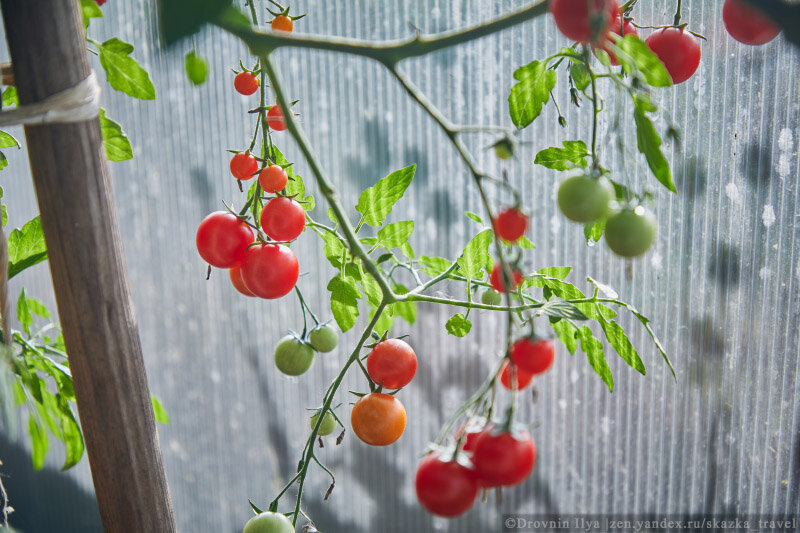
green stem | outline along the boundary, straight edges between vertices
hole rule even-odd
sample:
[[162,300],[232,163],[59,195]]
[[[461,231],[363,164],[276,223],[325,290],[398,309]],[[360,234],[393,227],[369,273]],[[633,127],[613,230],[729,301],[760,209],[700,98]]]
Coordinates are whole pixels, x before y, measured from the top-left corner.
[[677,26],[676,27],[680,25],[681,18],[681,14],[682,0],[678,0],[677,3],[677,7],[674,19],[673,26]]

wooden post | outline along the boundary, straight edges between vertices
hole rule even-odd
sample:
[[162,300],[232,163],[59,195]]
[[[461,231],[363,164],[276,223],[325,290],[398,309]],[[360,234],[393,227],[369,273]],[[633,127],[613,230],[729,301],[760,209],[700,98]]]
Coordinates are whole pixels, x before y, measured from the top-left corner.
[[[129,287],[119,229],[98,119],[78,123],[30,126],[25,128],[28,152],[48,251],[51,274],[74,382],[79,414],[102,520],[106,532],[174,532],[176,528],[162,462]],[[89,75],[90,67],[79,5],[76,0],[3,0],[1,5],[20,104],[33,103],[77,84]]]

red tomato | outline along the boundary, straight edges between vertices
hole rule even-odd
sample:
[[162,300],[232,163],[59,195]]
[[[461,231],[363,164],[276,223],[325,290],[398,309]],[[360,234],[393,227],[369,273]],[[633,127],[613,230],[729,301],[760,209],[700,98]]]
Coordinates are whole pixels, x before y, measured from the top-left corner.
[[645,41],[648,46],[662,62],[665,66],[674,84],[682,83],[691,77],[698,68],[701,57],[701,49],[697,38],[685,31],[675,27],[669,27],[651,34]]
[[243,95],[250,95],[256,92],[259,87],[259,79],[251,72],[244,71],[238,74],[237,74],[234,80],[234,86],[237,91],[238,92]]
[[261,244],[248,248],[241,265],[241,273],[243,281],[246,287],[257,296],[267,299],[279,298],[290,292],[296,284],[299,274],[299,265],[295,254],[286,246],[274,244]]
[[291,32],[293,29],[293,23],[292,19],[288,16],[284,15],[277,15],[271,23],[271,30],[276,31]]
[[248,152],[240,152],[233,156],[230,162],[230,170],[233,176],[240,180],[250,180],[258,169],[258,162],[256,158]]
[[399,339],[388,339],[377,344],[367,357],[367,371],[373,381],[387,389],[398,389],[407,385],[413,378],[417,369],[417,358],[412,348],[405,342]]
[[280,105],[276,104],[269,109],[267,113],[267,118],[268,126],[272,129],[276,131],[282,131],[287,128],[285,119],[283,111]]
[[247,248],[255,240],[252,230],[234,214],[223,211],[218,211],[208,215],[199,225],[196,236],[196,246],[201,257],[210,265],[220,268],[230,268],[240,264]]
[[473,463],[479,479],[485,487],[510,486],[517,485],[526,479],[532,470],[536,459],[536,449],[530,433],[526,430],[521,430],[513,432],[504,432],[497,429],[481,433],[476,442],[473,454]]
[[235,288],[243,295],[251,297],[255,297],[255,294],[247,288],[242,279],[240,266],[236,266],[229,269],[229,276],[232,283]]
[[761,45],[771,41],[780,33],[780,28],[757,8],[741,0],[726,0],[723,9],[723,20],[727,31],[735,40],[748,45]]
[[541,339],[533,340],[529,338],[524,338],[515,342],[510,349],[512,361],[524,372],[532,374],[539,374],[548,370],[554,361],[555,353],[554,342],[550,339]]
[[618,5],[616,0],[550,0],[549,9],[559,30],[568,38],[582,43],[597,42],[605,36],[610,26],[618,15]]
[[[503,270],[500,262],[496,262],[492,270],[489,279],[491,287],[496,291],[502,293],[506,292],[506,286],[504,282]],[[513,270],[513,282],[512,282],[508,292],[515,290],[518,285],[523,281],[523,274],[518,270]]]
[[275,240],[284,242],[293,240],[301,234],[305,225],[305,212],[300,204],[295,200],[285,197],[276,197],[267,202],[262,211],[260,219],[261,226],[267,235]]
[[[516,390],[521,390],[527,387],[531,382],[533,378],[533,374],[523,370],[516,365],[514,365],[515,378],[514,382]],[[500,377],[501,384],[508,390],[512,390],[511,365],[508,361],[505,361],[502,366]]]
[[418,468],[415,480],[416,493],[421,505],[428,511],[436,515],[444,517],[454,517],[462,514],[470,509],[477,497],[479,490],[479,486],[474,471],[459,462],[450,460],[446,457],[442,457],[439,452],[431,452],[423,459]]
[[490,430],[495,426],[491,422],[487,427],[486,419],[482,417],[470,420],[456,432],[455,438],[458,438],[464,432],[464,437],[462,446],[462,450],[466,452],[470,452],[474,450],[475,443],[479,435],[484,431]]
[[500,212],[495,219],[494,228],[497,235],[502,239],[508,242],[515,242],[523,236],[527,228],[529,218],[516,208],[507,208]]
[[285,170],[281,167],[277,165],[269,165],[260,171],[258,179],[262,190],[268,193],[276,193],[284,189],[288,182],[288,176]]
[[630,20],[625,21],[621,29],[620,19],[618,16],[611,26],[607,36],[600,45],[596,47],[605,51],[609,56],[611,64],[617,66],[620,64],[615,54],[612,52],[614,41],[610,36],[611,33],[620,36],[630,35],[639,36],[636,28]]

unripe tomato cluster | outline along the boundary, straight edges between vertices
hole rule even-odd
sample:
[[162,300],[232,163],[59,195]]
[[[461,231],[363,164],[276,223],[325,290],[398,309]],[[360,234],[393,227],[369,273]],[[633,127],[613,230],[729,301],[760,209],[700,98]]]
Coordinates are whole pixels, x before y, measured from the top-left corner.
[[326,323],[317,325],[311,330],[306,339],[291,333],[283,337],[277,344],[274,351],[274,361],[278,370],[287,375],[298,376],[305,373],[312,365],[315,354],[319,352],[323,353],[332,351],[338,344],[338,333],[334,327]]

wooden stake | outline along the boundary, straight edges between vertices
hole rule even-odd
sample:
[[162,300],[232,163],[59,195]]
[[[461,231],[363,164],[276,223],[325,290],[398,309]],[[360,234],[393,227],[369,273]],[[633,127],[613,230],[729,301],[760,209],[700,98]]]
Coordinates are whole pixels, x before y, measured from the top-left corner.
[[[25,127],[27,145],[48,251],[50,268],[76,393],[79,414],[102,520],[106,532],[172,532],[176,530],[160,451],[130,292],[119,230],[98,119],[83,122]],[[1,5],[20,104],[32,103],[73,86],[87,77],[90,69],[81,15],[77,0],[3,0]]]

